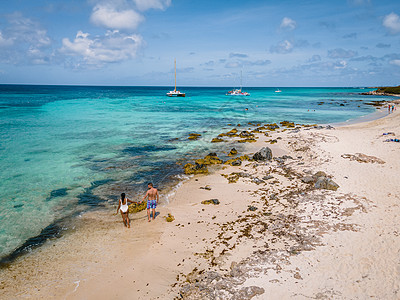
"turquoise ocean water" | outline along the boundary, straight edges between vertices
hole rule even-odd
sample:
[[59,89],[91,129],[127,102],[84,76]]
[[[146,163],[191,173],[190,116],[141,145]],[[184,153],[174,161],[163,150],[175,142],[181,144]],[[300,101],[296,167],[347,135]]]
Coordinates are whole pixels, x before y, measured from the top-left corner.
[[[182,173],[182,168],[177,162],[185,162],[194,157],[220,151],[225,145],[208,143],[224,128],[230,128],[227,124],[254,122],[271,123],[286,120],[302,123],[336,123],[354,119],[373,112],[375,108],[364,104],[381,97],[362,96],[358,93],[369,90],[354,88],[282,88],[282,93],[275,93],[275,88],[247,88],[250,97],[224,95],[230,88],[181,88],[187,93],[187,98],[169,98],[165,96],[170,87],[109,87],[0,85],[0,259],[5,262],[52,237],[57,236],[73,223],[74,217],[90,209],[109,208],[122,191],[135,198],[145,190],[147,182],[153,181],[161,190],[178,182]],[[192,132],[202,133],[202,139],[190,143],[186,137]]]

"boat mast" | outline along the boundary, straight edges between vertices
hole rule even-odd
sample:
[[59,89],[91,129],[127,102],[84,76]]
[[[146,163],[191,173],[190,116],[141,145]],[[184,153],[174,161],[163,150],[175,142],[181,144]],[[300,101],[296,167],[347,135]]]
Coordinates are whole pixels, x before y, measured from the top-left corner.
[[174,91],[176,92],[176,59],[174,59],[174,63],[175,75],[175,87]]
[[241,69],[241,73],[240,86],[240,92],[242,89],[242,71]]

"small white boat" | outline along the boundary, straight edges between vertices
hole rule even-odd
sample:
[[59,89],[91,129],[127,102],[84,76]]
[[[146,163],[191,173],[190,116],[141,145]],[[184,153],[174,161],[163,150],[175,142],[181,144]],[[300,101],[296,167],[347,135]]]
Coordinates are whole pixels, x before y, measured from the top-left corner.
[[181,92],[180,91],[176,89],[176,58],[174,61],[175,77],[175,87],[173,91],[169,91],[168,93],[165,94],[169,97],[185,97],[185,93]]
[[232,95],[236,96],[237,95],[245,96],[249,96],[251,95],[247,92],[244,92],[240,89],[234,89],[232,90],[227,92],[226,95]]
[[241,72],[240,89],[234,89],[230,91],[227,92],[226,95],[233,96],[250,96],[250,93],[246,92],[243,92],[242,89],[242,70]]
[[275,90],[275,93],[279,93],[283,92],[279,89]]

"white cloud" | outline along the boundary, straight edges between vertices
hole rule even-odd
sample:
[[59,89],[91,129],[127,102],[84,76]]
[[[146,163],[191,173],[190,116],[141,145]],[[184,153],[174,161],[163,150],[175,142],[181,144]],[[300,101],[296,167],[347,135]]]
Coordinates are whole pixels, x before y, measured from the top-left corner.
[[341,49],[343,48],[335,48],[337,49],[329,50],[328,53],[328,57],[331,58],[335,59],[340,58],[351,58],[357,55],[358,54],[356,51]]
[[400,16],[392,12],[388,15],[385,16],[383,20],[383,26],[384,26],[389,30],[391,34],[395,34],[400,33]]
[[52,57],[51,50],[52,40],[47,36],[47,31],[43,29],[39,23],[35,22],[19,13],[15,13],[5,17],[8,23],[0,32],[0,46],[2,50],[0,53],[0,61],[14,64],[18,64],[23,62],[27,64],[39,64],[48,63]]
[[343,69],[347,67],[347,62],[343,60],[341,61],[335,62],[333,66],[334,66],[334,69]]
[[280,23],[280,28],[283,29],[293,30],[297,27],[297,23],[292,19],[287,17],[284,17],[282,20],[281,25]]
[[273,46],[270,47],[270,52],[273,53],[286,54],[291,52],[292,51],[294,47],[293,43],[287,40],[284,40],[277,45]]
[[106,63],[113,63],[131,59],[136,56],[136,54],[139,48],[143,43],[142,37],[138,35],[129,35],[123,34],[118,31],[109,31],[103,36],[98,36],[91,38],[89,34],[79,31],[73,41],[71,41],[67,38],[62,39],[63,46],[60,50],[60,52],[66,55],[70,55],[76,57],[76,61],[72,64],[75,66],[90,65],[90,66],[99,67]]
[[143,11],[150,9],[158,9],[163,10],[170,6],[171,4],[171,0],[133,0],[134,4],[135,3],[138,10]]
[[395,65],[400,67],[400,59],[398,59],[390,61],[390,64]]
[[9,39],[4,37],[2,32],[0,30],[0,47],[7,47],[12,45],[13,43],[13,39]]
[[307,62],[317,62],[321,61],[321,56],[317,54],[313,55]]
[[144,21],[144,17],[132,9],[123,10],[119,10],[109,5],[99,5],[94,6],[90,19],[92,23],[98,26],[101,26],[112,29],[127,29],[132,30],[136,29],[139,24]]

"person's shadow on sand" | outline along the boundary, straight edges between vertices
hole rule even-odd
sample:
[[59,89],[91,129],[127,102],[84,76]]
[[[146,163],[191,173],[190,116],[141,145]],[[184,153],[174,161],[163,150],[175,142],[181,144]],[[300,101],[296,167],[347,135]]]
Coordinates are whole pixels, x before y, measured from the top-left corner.
[[[157,218],[160,214],[160,212],[156,212],[154,218],[154,219],[158,219]],[[151,212],[151,217],[153,217],[152,214]]]

